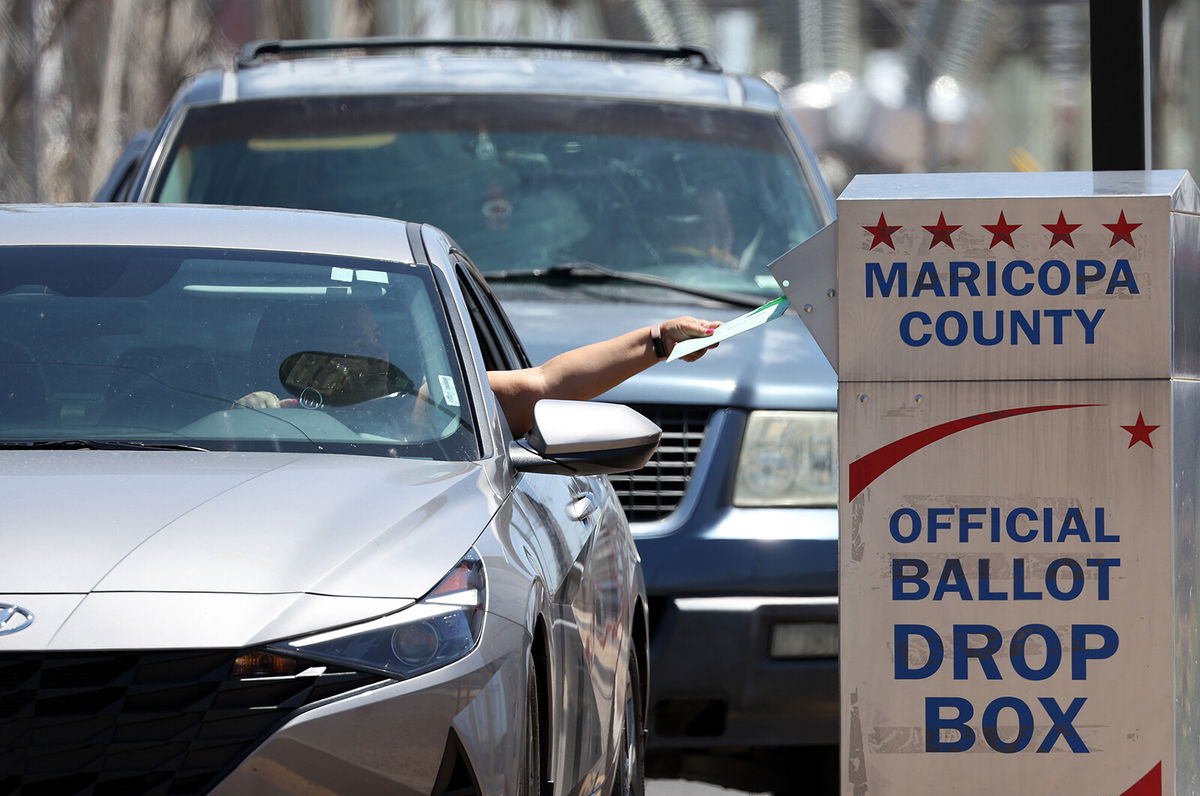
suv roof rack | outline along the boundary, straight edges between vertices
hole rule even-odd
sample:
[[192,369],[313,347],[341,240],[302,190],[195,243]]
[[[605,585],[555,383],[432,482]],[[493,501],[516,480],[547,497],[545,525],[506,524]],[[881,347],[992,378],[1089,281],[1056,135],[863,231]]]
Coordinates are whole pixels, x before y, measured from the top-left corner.
[[299,55],[348,49],[381,50],[443,48],[454,49],[500,49],[586,52],[619,56],[641,56],[664,60],[684,59],[697,68],[705,71],[720,72],[722,68],[710,48],[696,45],[670,46],[639,42],[594,40],[555,41],[551,40],[502,40],[471,38],[449,38],[439,39],[396,37],[365,37],[340,39],[261,40],[248,43],[241,49],[237,61],[237,68],[252,66],[263,55]]

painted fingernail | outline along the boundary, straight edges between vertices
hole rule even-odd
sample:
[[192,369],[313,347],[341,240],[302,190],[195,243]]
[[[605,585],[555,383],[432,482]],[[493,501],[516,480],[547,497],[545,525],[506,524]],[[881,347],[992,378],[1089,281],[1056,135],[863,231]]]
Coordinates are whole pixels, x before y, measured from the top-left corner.
[[705,331],[705,335],[709,335],[713,334],[715,330],[712,328],[710,328]]

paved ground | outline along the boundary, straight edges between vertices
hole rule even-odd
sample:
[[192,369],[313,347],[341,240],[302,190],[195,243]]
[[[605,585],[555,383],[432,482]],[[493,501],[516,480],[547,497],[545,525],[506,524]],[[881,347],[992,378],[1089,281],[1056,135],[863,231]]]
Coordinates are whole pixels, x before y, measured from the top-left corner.
[[766,796],[766,794],[750,794],[744,791],[731,790],[705,784],[682,780],[671,780],[649,779],[646,783],[646,796]]

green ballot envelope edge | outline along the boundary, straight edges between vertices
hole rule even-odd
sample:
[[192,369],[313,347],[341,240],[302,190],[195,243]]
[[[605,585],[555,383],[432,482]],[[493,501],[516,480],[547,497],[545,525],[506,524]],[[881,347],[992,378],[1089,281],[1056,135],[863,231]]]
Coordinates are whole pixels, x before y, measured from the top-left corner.
[[738,335],[756,328],[782,315],[790,305],[788,297],[780,296],[716,328],[712,335],[700,338],[694,338],[682,341],[676,344],[668,357],[669,362],[696,352]]

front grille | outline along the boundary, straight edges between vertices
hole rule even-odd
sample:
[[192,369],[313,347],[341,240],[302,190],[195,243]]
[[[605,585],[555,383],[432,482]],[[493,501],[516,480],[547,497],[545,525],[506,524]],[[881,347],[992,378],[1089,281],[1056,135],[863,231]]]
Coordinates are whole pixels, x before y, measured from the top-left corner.
[[668,406],[632,406],[638,411],[658,425],[663,431],[660,445],[651,460],[645,467],[633,472],[610,476],[610,480],[630,522],[648,522],[658,520],[674,512],[685,494],[713,410],[708,407]]
[[205,792],[290,713],[309,704],[385,679],[375,675],[317,665],[291,676],[230,678],[232,663],[241,650],[190,651],[66,653],[16,653],[0,655],[0,794],[72,796],[114,794],[189,794]]

